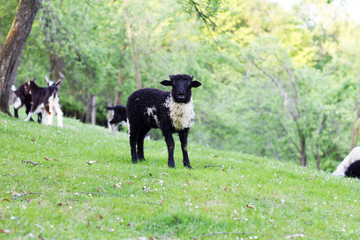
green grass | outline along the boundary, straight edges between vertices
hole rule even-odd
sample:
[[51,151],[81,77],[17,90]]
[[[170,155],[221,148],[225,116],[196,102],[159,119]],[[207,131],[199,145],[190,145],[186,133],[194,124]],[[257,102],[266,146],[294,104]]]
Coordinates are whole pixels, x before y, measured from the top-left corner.
[[[179,141],[176,141],[175,161],[177,168],[172,170],[167,167],[167,149],[164,141],[145,141],[146,162],[135,164],[131,163],[127,133],[110,134],[107,129],[83,124],[73,119],[64,118],[64,128],[50,127],[15,119],[0,113],[0,238],[13,239],[39,238],[44,239],[182,239],[198,238],[215,239],[285,239],[296,234],[301,234],[303,239],[359,239],[360,205],[359,193],[360,187],[358,180],[331,177],[329,173],[320,172],[300,167],[294,164],[232,152],[213,150],[206,147],[189,144],[190,161],[194,169],[190,170],[183,167]],[[35,166],[24,161],[37,162]],[[97,161],[91,165],[86,164],[91,161]],[[208,165],[222,165],[205,168]],[[48,161],[44,157],[52,159]]]

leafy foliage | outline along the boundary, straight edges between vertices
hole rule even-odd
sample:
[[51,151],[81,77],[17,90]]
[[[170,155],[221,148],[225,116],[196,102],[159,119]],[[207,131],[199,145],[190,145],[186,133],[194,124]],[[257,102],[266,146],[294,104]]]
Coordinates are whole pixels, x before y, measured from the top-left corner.
[[[167,78],[169,74],[185,73],[193,75],[204,84],[194,94],[196,117],[195,128],[191,129],[190,140],[219,149],[231,150],[298,162],[304,149],[310,167],[320,160],[322,168],[331,171],[337,163],[333,160],[341,160],[349,151],[352,129],[357,119],[359,104],[359,53],[356,40],[360,37],[359,25],[344,15],[340,9],[334,9],[333,4],[313,0],[301,2],[290,12],[284,10],[274,3],[257,0],[238,1],[234,0],[222,1],[193,0],[185,1],[169,0],[99,1],[44,0],[23,54],[17,77],[17,86],[24,82],[26,76],[36,76],[42,85],[45,75],[56,77],[56,68],[66,76],[61,88],[60,98],[65,114],[86,121],[90,114],[89,109],[90,101],[95,94],[97,101],[97,123],[106,124],[107,113],[104,106],[114,104],[121,95],[120,104],[126,104],[126,99],[138,87],[135,80],[138,74],[143,87],[161,88],[159,82]],[[0,5],[0,45],[2,45],[15,13],[17,1],[3,1]],[[155,138],[161,138],[159,131],[150,135]]]

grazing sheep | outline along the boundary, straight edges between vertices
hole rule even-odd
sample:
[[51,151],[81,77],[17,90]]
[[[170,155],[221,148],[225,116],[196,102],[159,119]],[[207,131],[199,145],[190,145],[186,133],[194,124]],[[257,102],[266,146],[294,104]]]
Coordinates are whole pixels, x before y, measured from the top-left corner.
[[113,107],[107,106],[107,110],[112,111],[113,111],[113,113],[112,118],[108,120],[109,129],[111,133],[115,133],[121,123],[127,121],[126,108],[125,106],[121,105],[117,105]]
[[332,174],[334,176],[340,176],[345,177],[343,176],[350,177],[355,177],[360,178],[360,147],[355,147],[344,160],[340,163],[336,169]]
[[52,120],[54,111],[57,114],[58,126],[63,127],[62,117],[64,113],[61,111],[60,102],[59,104],[58,86],[61,84],[62,80],[60,80],[56,83],[46,88],[42,88],[37,86],[34,79],[33,81],[27,81],[25,84],[25,93],[31,95],[32,103],[29,113],[25,121],[29,121],[32,115],[35,113],[41,112],[44,108],[45,125],[52,125]]
[[131,151],[132,162],[135,163],[139,160],[145,161],[144,154],[144,138],[151,128],[160,128],[167,144],[168,154],[168,166],[174,169],[175,165],[173,154],[175,146],[174,140],[172,136],[173,133],[178,133],[180,138],[183,156],[183,163],[185,167],[192,168],[188,157],[187,146],[187,139],[190,128],[193,124],[195,115],[193,105],[191,88],[199,87],[201,83],[197,81],[193,81],[193,77],[185,74],[170,75],[170,80],[161,81],[161,85],[173,87],[171,91],[164,91],[156,89],[147,88],[138,90],[133,93],[129,96],[126,108],[129,128],[129,136]]

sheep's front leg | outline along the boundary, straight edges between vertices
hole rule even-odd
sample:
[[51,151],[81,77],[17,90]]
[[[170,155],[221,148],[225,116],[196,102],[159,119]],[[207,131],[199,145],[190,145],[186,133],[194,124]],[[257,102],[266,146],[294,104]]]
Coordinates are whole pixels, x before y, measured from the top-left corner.
[[171,132],[165,134],[164,135],[168,150],[168,167],[173,168],[175,168],[174,155],[175,143]]
[[192,167],[191,167],[188,155],[187,146],[187,140],[189,129],[187,129],[180,131],[179,134],[183,156],[183,162],[184,166],[190,169],[192,169]]

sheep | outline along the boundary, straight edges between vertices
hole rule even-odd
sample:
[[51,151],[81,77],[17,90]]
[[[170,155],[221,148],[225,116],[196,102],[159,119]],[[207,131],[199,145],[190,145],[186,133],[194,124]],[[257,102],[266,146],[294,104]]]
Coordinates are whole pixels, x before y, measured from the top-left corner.
[[108,123],[109,129],[111,133],[115,133],[121,123],[127,121],[126,108],[125,106],[121,105],[117,105],[113,107],[107,106],[107,110],[109,111],[113,111],[113,113],[112,118],[108,120]]
[[192,98],[191,88],[197,88],[202,84],[198,81],[193,81],[194,76],[190,76],[185,74],[178,75],[169,75],[170,80],[161,81],[161,85],[173,87],[171,91],[163,91],[158,89],[148,88],[141,89],[134,92],[129,96],[126,108],[127,112],[131,153],[132,162],[145,161],[144,154],[144,139],[147,133],[153,128],[160,128],[167,144],[168,154],[168,166],[175,169],[174,154],[175,145],[172,134],[178,132],[182,149],[184,166],[191,169],[190,163],[187,150],[187,139],[190,128],[193,124],[195,115]]
[[345,177],[343,176],[350,177],[355,177],[360,178],[360,147],[355,147],[343,161],[338,165],[336,169],[332,174],[334,176],[338,176]]
[[39,112],[44,108],[46,110],[44,111],[45,123],[47,125],[52,125],[53,112],[57,113],[58,126],[63,127],[62,117],[63,113],[60,107],[58,91],[58,86],[61,84],[62,80],[60,80],[56,83],[46,88],[42,88],[37,86],[34,79],[33,81],[29,81],[28,78],[25,84],[25,93],[31,95],[32,103],[29,113],[25,121],[29,121],[32,115]]

